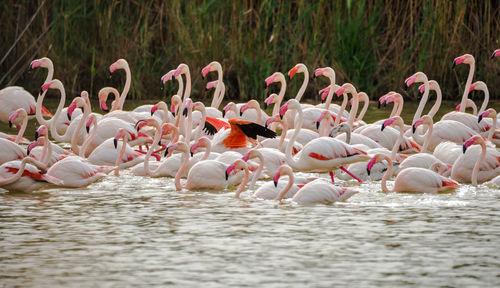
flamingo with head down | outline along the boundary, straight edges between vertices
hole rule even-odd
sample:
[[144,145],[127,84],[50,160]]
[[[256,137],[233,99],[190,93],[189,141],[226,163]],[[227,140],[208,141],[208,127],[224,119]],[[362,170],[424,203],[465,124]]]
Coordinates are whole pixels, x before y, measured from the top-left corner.
[[46,166],[42,163],[30,157],[23,158],[25,159],[7,162],[0,165],[0,188],[10,191],[19,191],[27,193],[37,190],[50,183],[58,185],[62,183],[60,180],[43,173]]
[[389,190],[386,183],[388,179],[392,174],[393,164],[390,158],[383,154],[376,154],[367,164],[366,168],[369,175],[372,168],[376,163],[379,163],[384,160],[388,162],[388,167],[382,179],[381,185],[384,192],[408,192],[431,193],[435,193],[453,189],[459,188],[459,184],[455,181],[445,177],[431,170],[417,167],[407,168],[398,173],[394,183],[394,187]]
[[280,201],[287,196],[292,199],[291,201],[300,205],[312,205],[320,203],[333,203],[339,201],[344,201],[359,192],[353,189],[336,186],[323,179],[317,179],[307,183],[301,187],[294,193],[290,191],[294,186],[294,178],[293,171],[289,165],[283,165],[276,174],[273,179],[275,187],[277,187],[279,180],[282,175],[288,175],[289,179],[287,184],[280,192],[276,199]]

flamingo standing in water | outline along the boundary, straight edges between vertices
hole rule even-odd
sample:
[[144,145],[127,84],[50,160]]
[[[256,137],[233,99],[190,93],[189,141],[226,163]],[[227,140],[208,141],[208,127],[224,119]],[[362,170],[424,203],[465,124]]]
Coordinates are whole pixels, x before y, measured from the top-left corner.
[[[454,163],[451,174],[452,178],[462,183],[471,183],[476,187],[478,183],[482,183],[492,179],[500,174],[500,152],[493,148],[487,148],[483,137],[479,135],[474,135],[463,143],[463,154],[458,157]],[[471,146],[477,144],[480,146]]]
[[280,192],[276,199],[280,201],[288,195],[292,201],[300,205],[311,205],[319,203],[333,203],[339,201],[344,201],[359,192],[353,189],[336,186],[328,182],[324,179],[317,179],[307,183],[301,187],[291,197],[292,192],[290,192],[291,188],[294,187],[294,180],[293,171],[289,165],[283,165],[276,174],[273,179],[275,187],[277,187],[281,175],[288,175],[289,179],[287,184]]
[[455,181],[445,177],[433,171],[426,169],[417,167],[409,168],[402,170],[397,176],[394,183],[394,186],[390,191],[387,187],[386,183],[388,179],[392,174],[393,164],[390,158],[383,154],[376,154],[367,164],[366,168],[369,174],[374,165],[384,160],[388,162],[388,167],[382,179],[381,185],[384,192],[409,192],[434,193],[459,188],[459,184]]
[[490,108],[478,115],[478,122],[481,122],[483,119],[488,118],[492,119],[492,125],[488,131],[487,140],[491,142],[497,146],[498,147],[500,147],[500,132],[497,128],[498,121],[497,118],[497,113],[495,109],[491,108]]
[[18,160],[12,161],[5,163],[0,166],[0,187],[9,191],[19,191],[27,193],[37,190],[49,183],[56,184],[56,185],[62,183],[59,180],[42,172],[46,167],[44,164],[30,157],[26,157],[20,161]]
[[[300,152],[293,158],[291,154],[293,144],[299,133],[303,122],[303,115],[301,105],[294,99],[290,99],[280,108],[280,117],[283,117],[287,110],[297,110],[298,124],[293,136],[287,146],[285,154],[288,163],[295,171],[310,172],[329,172],[333,182],[333,173],[332,171],[339,168],[350,174],[353,178],[357,178],[345,169],[343,166],[348,164],[370,159],[365,152],[352,147],[344,142],[328,137],[320,137],[313,140],[306,144]],[[358,178],[357,180],[361,182]]]
[[253,196],[259,199],[263,199],[272,200],[277,199],[281,191],[288,185],[289,181],[292,181],[292,185],[288,191],[283,197],[285,199],[293,197],[299,189],[303,187],[307,183],[317,179],[318,178],[312,177],[308,178],[300,177],[295,177],[292,169],[288,165],[284,164],[285,165],[280,166],[278,170],[273,177],[280,173],[280,175],[285,174],[289,176],[289,179],[284,181],[279,181],[267,182],[261,186],[254,192]]

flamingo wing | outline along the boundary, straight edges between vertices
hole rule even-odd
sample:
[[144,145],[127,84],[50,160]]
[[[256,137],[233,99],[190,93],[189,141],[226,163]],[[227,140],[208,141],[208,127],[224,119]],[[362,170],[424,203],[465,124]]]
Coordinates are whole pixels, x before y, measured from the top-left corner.
[[246,136],[253,139],[257,139],[257,136],[262,136],[268,138],[275,138],[277,134],[273,131],[263,126],[253,122],[243,120],[235,119],[230,119],[229,123],[233,126],[234,125],[238,127]]

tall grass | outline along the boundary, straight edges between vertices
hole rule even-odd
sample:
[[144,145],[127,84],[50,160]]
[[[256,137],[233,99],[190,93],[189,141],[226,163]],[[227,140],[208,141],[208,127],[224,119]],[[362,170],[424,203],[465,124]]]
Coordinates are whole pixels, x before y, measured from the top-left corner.
[[[216,0],[193,1],[138,1],[98,0],[90,1],[60,0],[17,1],[5,0],[0,4],[3,42],[0,48],[0,58],[12,49],[0,66],[1,87],[9,85],[21,85],[35,93],[46,75],[40,69],[27,74],[28,64],[33,58],[49,56],[55,64],[55,77],[62,80],[67,90],[75,93],[84,89],[95,95],[100,88],[106,86],[123,87],[124,73],[109,79],[107,73],[109,65],[119,58],[126,58],[131,66],[133,82],[130,97],[137,99],[158,99],[175,90],[171,83],[165,93],[160,90],[159,77],[183,61],[190,66],[193,80],[193,98],[207,100],[208,95],[202,92],[205,81],[201,80],[200,69],[214,59],[222,63],[229,98],[243,100],[251,98],[263,99],[268,91],[264,90],[263,80],[275,71],[286,72],[298,62],[304,62],[311,70],[318,67],[331,66],[336,70],[338,83],[348,81],[374,98],[390,90],[399,90],[405,78],[417,71],[422,71],[440,83],[446,98],[456,99],[461,95],[467,72],[461,65],[452,71],[451,64],[454,57],[471,52],[476,58],[476,78],[489,84],[492,98],[500,99],[496,84],[500,78],[500,61],[489,60],[489,54],[500,45],[500,6],[498,1],[447,1],[441,0],[373,1],[304,1],[251,0],[243,1]],[[313,80],[305,98],[312,97],[315,90],[327,82],[320,80]],[[287,97],[293,97],[301,82],[294,79],[290,84]]]

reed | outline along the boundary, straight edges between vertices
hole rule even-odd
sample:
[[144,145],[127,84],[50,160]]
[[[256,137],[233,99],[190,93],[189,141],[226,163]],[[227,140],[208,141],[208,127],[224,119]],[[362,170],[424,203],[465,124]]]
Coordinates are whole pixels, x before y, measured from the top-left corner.
[[[476,80],[482,80],[489,84],[492,99],[500,99],[500,93],[494,87],[500,77],[500,63],[489,59],[490,52],[499,47],[500,27],[500,6],[498,1],[390,0],[328,1],[278,1],[274,0],[218,1],[152,1],[100,1],[53,0],[23,1],[5,0],[0,4],[3,42],[0,48],[0,58],[5,58],[0,64],[0,86],[21,85],[33,92],[37,91],[46,74],[41,71],[27,73],[28,64],[33,58],[49,56],[55,64],[55,77],[61,79],[69,91],[76,93],[85,89],[95,96],[100,87],[111,86],[123,87],[124,73],[108,78],[107,70],[110,64],[121,57],[128,60],[132,70],[133,83],[130,97],[143,100],[158,99],[172,94],[175,89],[172,84],[161,92],[158,79],[166,72],[184,61],[190,66],[193,79],[193,97],[207,100],[208,95],[203,92],[204,82],[200,75],[200,69],[214,59],[220,61],[224,69],[228,98],[243,100],[251,98],[263,99],[268,92],[264,90],[263,80],[275,71],[286,72],[298,62],[304,62],[311,70],[318,67],[331,66],[336,70],[338,83],[348,81],[374,98],[390,90],[400,90],[404,79],[417,71],[423,71],[432,79],[436,79],[441,84],[445,99],[459,99],[468,70],[460,66],[452,70],[451,65],[453,58],[469,52],[476,57]],[[314,90],[326,84],[324,80],[314,80],[304,99],[312,99]],[[298,80],[292,80],[286,97],[292,97],[300,84]],[[410,99],[417,94],[413,91],[407,95]]]

